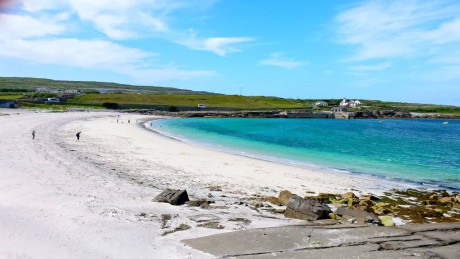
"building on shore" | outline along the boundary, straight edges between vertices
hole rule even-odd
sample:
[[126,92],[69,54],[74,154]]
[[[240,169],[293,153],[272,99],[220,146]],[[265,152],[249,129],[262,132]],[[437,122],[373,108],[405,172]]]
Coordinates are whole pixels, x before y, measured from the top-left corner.
[[346,107],[356,108],[357,107],[362,104],[361,103],[359,100],[351,100],[346,98],[342,98],[344,99],[340,102],[339,106]]
[[317,106],[321,106],[326,107],[328,106],[328,103],[324,101],[318,101],[314,104]]
[[335,106],[331,108],[331,111],[335,119],[354,119],[355,117],[355,113],[353,112],[348,112],[346,107],[340,106]]

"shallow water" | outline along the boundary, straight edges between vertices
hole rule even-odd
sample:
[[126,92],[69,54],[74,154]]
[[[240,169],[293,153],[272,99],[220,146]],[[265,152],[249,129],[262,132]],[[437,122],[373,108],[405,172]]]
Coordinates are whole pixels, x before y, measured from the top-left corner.
[[188,119],[169,119],[153,121],[153,127],[167,134],[186,141],[234,152],[297,165],[314,165],[331,169],[338,169],[350,172],[359,173],[414,182],[434,187],[438,186],[451,189],[460,190],[460,120],[450,120],[446,126],[439,120],[392,119],[388,120],[338,120],[316,119],[247,119],[225,118],[192,118]]

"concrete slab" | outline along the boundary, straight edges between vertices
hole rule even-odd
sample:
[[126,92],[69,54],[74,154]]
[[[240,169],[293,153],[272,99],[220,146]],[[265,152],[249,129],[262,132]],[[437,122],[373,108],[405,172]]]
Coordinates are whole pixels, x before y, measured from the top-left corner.
[[[384,259],[407,258],[414,258],[413,254],[409,252],[397,251],[378,251],[379,247],[378,245],[367,244],[369,245],[356,246],[338,247],[323,249],[313,249],[296,251],[278,252],[268,254],[250,255],[238,257],[236,258],[241,259],[257,259],[276,258],[276,259],[315,258],[341,259],[346,258],[361,258]],[[429,258],[422,256],[417,256],[416,259]]]
[[328,247],[353,245],[368,242],[369,238],[374,237],[391,237],[407,235],[407,231],[395,228],[365,226],[349,228],[337,227],[339,228],[323,227],[299,226],[283,226],[285,227],[268,228],[247,230],[215,235],[206,237],[184,240],[186,244],[194,248],[216,256],[231,256],[274,252],[289,251],[303,249]]
[[438,242],[434,240],[427,239],[424,239],[420,240],[408,240],[402,241],[404,240],[398,241],[389,241],[380,243],[380,246],[385,250],[399,250],[411,248],[425,247],[429,246],[431,246],[429,247],[443,245]]
[[436,231],[422,232],[421,235],[444,242],[445,242],[449,244],[460,242],[460,230],[439,230],[441,231]]
[[426,255],[430,255],[432,259],[433,258],[457,259],[460,258],[460,243],[459,243],[447,246],[435,247],[422,248],[412,249],[409,251],[415,254]]
[[414,232],[434,231],[447,230],[460,230],[460,222],[456,223],[441,223],[421,224],[408,224],[399,226],[399,228],[408,230]]

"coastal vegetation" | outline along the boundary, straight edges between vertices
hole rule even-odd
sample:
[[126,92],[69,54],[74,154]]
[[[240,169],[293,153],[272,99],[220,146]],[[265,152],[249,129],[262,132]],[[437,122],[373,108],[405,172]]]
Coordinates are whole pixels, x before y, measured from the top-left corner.
[[[252,111],[259,110],[264,111],[293,110],[330,111],[330,107],[339,104],[342,99],[321,99],[328,103],[329,107],[314,107],[315,102],[320,99],[294,99],[262,96],[247,96],[218,94],[202,91],[194,91],[169,87],[147,86],[138,86],[123,84],[100,82],[54,80],[48,79],[13,77],[0,77],[0,100],[17,100],[22,107],[49,108],[57,110],[64,110],[70,107],[122,109],[148,109],[174,112],[182,110],[198,110],[197,105],[204,104],[207,110],[245,110]],[[456,106],[392,102],[388,102],[376,100],[361,100],[362,105],[355,108],[349,108],[349,111],[362,111],[385,110],[404,111],[422,113],[451,114],[460,115],[460,107]],[[46,104],[45,98],[58,97],[67,91],[79,91],[79,93],[63,97],[60,104]],[[63,93],[49,92],[36,92],[37,88],[42,88],[58,90]]]

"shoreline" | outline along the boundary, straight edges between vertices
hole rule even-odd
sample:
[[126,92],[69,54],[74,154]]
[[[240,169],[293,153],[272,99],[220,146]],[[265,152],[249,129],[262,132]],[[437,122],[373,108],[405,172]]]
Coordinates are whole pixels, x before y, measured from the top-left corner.
[[[324,192],[337,193],[352,192],[360,196],[380,190],[389,191],[383,182],[350,176],[332,175],[256,159],[201,148],[155,134],[134,122],[152,118],[144,115],[120,114],[121,119],[133,123],[116,123],[118,113],[97,112],[83,113],[58,113],[24,110],[0,110],[0,114],[10,114],[10,116],[0,116],[0,132],[5,138],[0,139],[0,165],[3,169],[0,175],[0,224],[5,227],[0,233],[0,242],[5,245],[0,248],[0,257],[13,258],[31,257],[36,258],[151,258],[152,253],[161,258],[212,258],[212,256],[186,246],[181,240],[249,229],[307,224],[304,220],[291,219],[273,211],[282,209],[263,200],[268,196],[277,196],[280,191],[287,190],[302,196]],[[210,202],[209,208],[186,206],[176,206],[151,201],[166,188],[186,189],[191,200],[206,200]],[[82,131],[79,143],[74,137],[77,131]],[[36,129],[36,139],[32,141],[30,133]]]
[[[254,153],[250,153],[240,150],[223,147],[220,148],[216,145],[209,143],[202,143],[192,139],[179,137],[160,130],[154,127],[146,124],[151,121],[146,120],[141,126],[150,131],[161,136],[190,145],[205,149],[248,158],[294,167],[307,170],[311,170],[329,174],[337,175],[341,177],[350,175],[370,180],[385,182],[389,184],[390,188],[384,191],[394,188],[415,188],[429,191],[441,189],[444,189],[451,192],[459,192],[460,188],[450,186],[446,186],[440,181],[435,181],[431,182],[424,180],[419,181],[378,175],[370,173],[354,171],[341,168],[330,167],[330,166],[276,157]],[[167,119],[174,119],[174,117],[160,117],[155,118],[153,121]],[[391,184],[395,185],[391,188]]]

